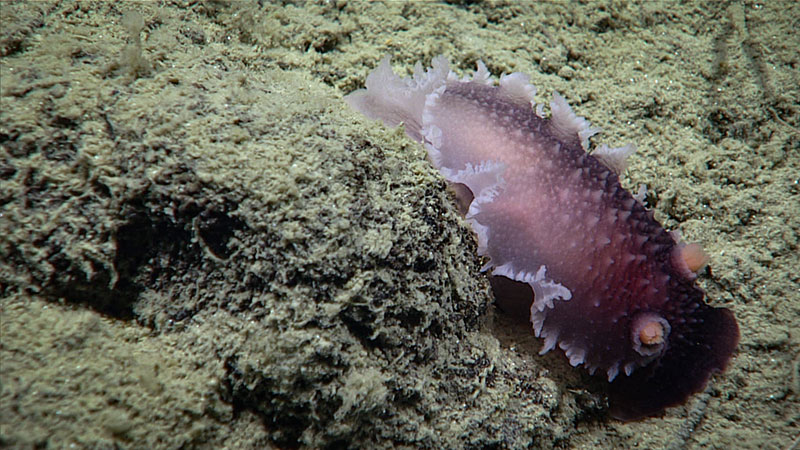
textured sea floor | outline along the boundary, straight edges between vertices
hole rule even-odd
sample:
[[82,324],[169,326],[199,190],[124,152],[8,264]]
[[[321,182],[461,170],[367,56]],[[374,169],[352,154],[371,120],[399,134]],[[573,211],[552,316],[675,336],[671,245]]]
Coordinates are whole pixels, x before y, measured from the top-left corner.
[[[0,447],[217,448],[526,448],[792,448],[800,434],[800,115],[799,6],[794,2],[470,2],[330,2],[258,5],[250,2],[35,2],[2,2],[0,12]],[[579,114],[604,130],[593,142],[638,145],[623,183],[632,190],[645,183],[657,219],[707,248],[712,261],[699,280],[713,305],[732,308],[741,327],[741,344],[727,371],[685,405],[633,424],[608,418],[602,382],[569,365],[561,354],[537,355],[541,343],[494,308],[474,239],[437,172],[425,160],[424,150],[399,132],[365,120],[345,106],[341,96],[363,86],[364,78],[385,53],[401,73],[444,53],[459,74],[468,74],[480,58],[495,73],[528,72],[544,103],[558,90]]]

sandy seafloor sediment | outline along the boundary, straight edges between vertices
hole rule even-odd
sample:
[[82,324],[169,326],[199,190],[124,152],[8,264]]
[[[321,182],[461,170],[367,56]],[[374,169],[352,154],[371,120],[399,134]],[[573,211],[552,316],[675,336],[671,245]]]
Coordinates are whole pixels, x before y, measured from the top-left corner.
[[[35,2],[0,4],[0,446],[14,448],[263,448],[268,447],[391,448],[789,448],[800,433],[800,266],[797,255],[800,232],[799,6],[793,2],[475,2],[330,2],[259,6],[246,2]],[[580,114],[605,130],[594,143],[638,144],[623,182],[631,189],[645,183],[658,220],[707,248],[712,262],[699,281],[712,304],[732,308],[741,326],[741,345],[727,372],[714,378],[708,390],[662,415],[630,424],[608,418],[601,382],[570,366],[560,352],[538,357],[539,342],[495,310],[471,232],[459,216],[439,174],[425,160],[424,150],[399,132],[365,120],[343,104],[341,96],[359,87],[384,54],[393,54],[395,69],[404,71],[439,54],[449,55],[454,71],[466,75],[481,58],[494,74],[517,71],[529,73],[542,103],[558,90]]]

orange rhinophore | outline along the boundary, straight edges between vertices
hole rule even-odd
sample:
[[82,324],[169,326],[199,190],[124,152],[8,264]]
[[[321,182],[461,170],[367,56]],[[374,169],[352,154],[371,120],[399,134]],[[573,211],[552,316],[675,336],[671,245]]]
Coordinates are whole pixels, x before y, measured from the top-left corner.
[[691,272],[697,273],[706,266],[709,260],[708,254],[704,251],[701,245],[696,243],[689,243],[691,244],[686,244],[680,247],[681,256]]

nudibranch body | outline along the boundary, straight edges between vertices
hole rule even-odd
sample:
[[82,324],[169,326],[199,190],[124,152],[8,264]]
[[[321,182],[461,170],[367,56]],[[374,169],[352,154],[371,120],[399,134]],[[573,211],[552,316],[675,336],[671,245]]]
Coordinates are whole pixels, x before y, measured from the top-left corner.
[[430,159],[452,185],[477,237],[479,253],[489,259],[484,269],[491,271],[493,289],[501,308],[529,315],[535,335],[544,339],[543,353],[557,347],[562,349],[573,366],[584,365],[591,373],[602,372],[609,381],[612,415],[625,420],[643,417],[680,403],[704,387],[713,371],[723,371],[738,342],[738,327],[729,309],[708,307],[693,273],[705,264],[705,256],[696,244],[683,244],[656,221],[640,200],[621,187],[618,176],[634,146],[613,148],[603,145],[587,153],[590,137],[600,131],[576,115],[562,97],[555,93],[550,104],[551,118],[545,118],[544,106],[534,103],[535,89],[521,72],[493,79],[482,62],[471,79],[459,79],[450,71],[445,57],[434,58],[432,68],[424,71],[418,63],[413,78],[400,78],[392,72],[387,56],[367,79],[366,88],[346,96],[347,102],[357,110],[390,126],[404,125],[407,135],[426,146]]

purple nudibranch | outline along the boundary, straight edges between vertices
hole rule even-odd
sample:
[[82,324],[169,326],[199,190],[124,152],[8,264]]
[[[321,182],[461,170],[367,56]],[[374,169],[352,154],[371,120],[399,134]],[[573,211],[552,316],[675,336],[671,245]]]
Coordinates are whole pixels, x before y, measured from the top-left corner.
[[466,218],[477,236],[479,255],[486,257],[494,292],[500,308],[529,318],[536,336],[545,339],[542,353],[560,347],[573,366],[582,365],[591,373],[601,373],[609,382],[610,414],[622,420],[633,420],[659,413],[667,407],[683,404],[692,394],[703,390],[713,372],[724,370],[738,344],[739,330],[731,310],[707,306],[695,275],[707,259],[699,246],[680,242],[676,233],[667,232],[638,198],[624,189],[618,181],[627,157],[635,151],[633,144],[617,148],[600,145],[588,152],[591,137],[601,131],[574,113],[563,97],[555,92],[547,119],[543,105],[534,103],[535,90],[526,74],[514,73],[494,79],[481,61],[472,78],[458,79],[442,55],[425,71],[418,63],[412,78],[400,78],[392,72],[389,56],[367,77],[366,88],[349,94],[344,100],[356,110],[391,127],[403,125],[408,136],[426,146],[430,160],[453,187]]

